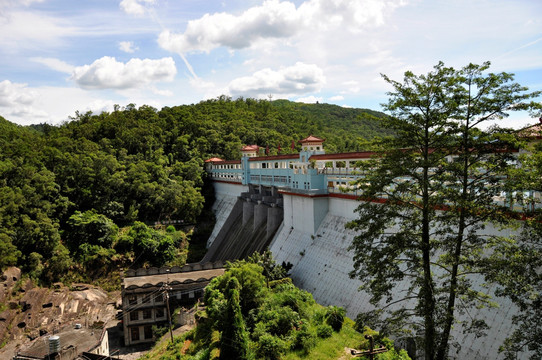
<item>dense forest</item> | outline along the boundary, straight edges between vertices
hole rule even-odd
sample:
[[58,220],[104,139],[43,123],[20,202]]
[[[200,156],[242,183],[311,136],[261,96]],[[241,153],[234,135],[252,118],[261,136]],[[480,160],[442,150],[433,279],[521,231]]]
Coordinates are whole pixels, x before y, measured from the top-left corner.
[[[114,112],[97,114],[76,112],[73,120],[57,126],[45,124],[22,127],[0,118],[0,268],[16,264],[32,278],[45,284],[57,281],[87,281],[109,273],[112,268],[126,267],[171,265],[186,262],[188,244],[195,236],[188,224],[196,224],[205,207],[212,204],[211,188],[205,183],[204,160],[213,156],[231,159],[239,158],[239,149],[246,144],[256,144],[269,148],[269,154],[293,150],[289,146],[294,142],[299,149],[297,141],[311,134],[326,138],[325,146],[328,152],[354,151],[363,149],[369,139],[388,134],[378,123],[384,115],[375,111],[346,108],[324,104],[300,104],[283,100],[271,101],[220,97],[196,104],[156,109],[149,106],[116,106]],[[175,223],[167,227],[155,227],[156,221]]]

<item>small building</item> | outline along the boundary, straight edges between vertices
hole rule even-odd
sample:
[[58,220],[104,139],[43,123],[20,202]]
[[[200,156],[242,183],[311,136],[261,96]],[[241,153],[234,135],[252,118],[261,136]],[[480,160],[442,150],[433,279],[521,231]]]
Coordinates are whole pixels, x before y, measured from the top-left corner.
[[221,262],[203,264],[195,263],[186,265],[182,267],[140,269],[127,271],[123,280],[122,289],[123,327],[125,346],[151,342],[155,341],[152,330],[152,326],[166,326],[168,322],[167,306],[166,302],[168,298],[170,311],[178,307],[190,307],[203,297],[205,288],[212,279],[223,274],[225,270]]
[[255,157],[258,155],[259,149],[260,147],[257,145],[247,145],[242,147],[241,152],[242,157]]
[[45,335],[36,339],[26,348],[19,351],[13,358],[13,360],[73,360],[81,358],[83,354],[92,354],[98,357],[109,357],[109,346],[108,333],[106,329],[87,328],[77,325],[66,327],[52,335]]

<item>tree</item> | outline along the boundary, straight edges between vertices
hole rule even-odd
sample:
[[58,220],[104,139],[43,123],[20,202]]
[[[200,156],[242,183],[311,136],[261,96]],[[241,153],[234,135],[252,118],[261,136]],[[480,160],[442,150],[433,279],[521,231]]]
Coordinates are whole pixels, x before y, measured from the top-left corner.
[[104,215],[100,214],[93,210],[83,212],[77,211],[67,220],[67,229],[65,235],[68,248],[75,254],[80,254],[82,251],[82,246],[95,245],[108,249],[111,247],[117,236],[118,232],[118,227],[108,218]]
[[21,252],[13,245],[9,236],[4,233],[0,233],[0,271],[3,271],[6,267],[15,265],[18,259],[21,255]]
[[526,348],[531,351],[530,356],[531,360],[542,358],[542,313],[542,249],[542,208],[540,207],[542,186],[542,148],[539,143],[532,147],[530,152],[520,155],[519,160],[520,166],[514,168],[508,173],[507,182],[507,192],[517,195],[509,197],[516,205],[522,206],[525,219],[525,225],[519,235],[517,241],[511,241],[503,244],[494,250],[491,260],[497,264],[499,269],[507,269],[506,274],[496,271],[489,276],[491,280],[499,282],[501,288],[497,291],[497,295],[509,297],[521,311],[513,317],[513,322],[518,325],[500,349],[505,355],[505,359],[517,359],[517,353]]
[[[445,359],[448,353],[456,313],[461,309],[486,304],[490,297],[471,287],[471,277],[489,272],[486,249],[505,240],[499,237],[481,234],[487,223],[509,224],[510,219],[504,209],[498,207],[492,199],[502,191],[500,176],[510,164],[510,145],[498,129],[480,130],[489,122],[506,117],[510,111],[531,109],[539,105],[528,101],[540,93],[526,93],[527,89],[513,82],[511,73],[486,74],[489,64],[466,66],[458,71],[439,62],[427,76],[406,72],[402,83],[383,77],[394,89],[384,109],[392,115],[382,122],[396,134],[393,138],[384,139],[381,146],[385,150],[362,168],[364,177],[356,184],[362,192],[358,218],[348,226],[359,231],[351,246],[354,251],[354,270],[350,275],[368,281],[364,287],[372,296],[371,301],[376,305],[387,302],[381,310],[388,313],[387,325],[390,332],[393,327],[409,329],[417,337],[427,359]],[[406,296],[399,297],[393,290],[396,283],[409,280]],[[482,333],[485,324],[479,319],[472,319],[470,328],[478,334]]]
[[245,328],[245,324],[241,313],[239,292],[240,286],[239,281],[234,276],[228,280],[226,291],[227,291],[226,299],[227,301],[225,312],[225,326],[221,334],[220,359],[240,359],[238,360],[248,359],[248,335]]

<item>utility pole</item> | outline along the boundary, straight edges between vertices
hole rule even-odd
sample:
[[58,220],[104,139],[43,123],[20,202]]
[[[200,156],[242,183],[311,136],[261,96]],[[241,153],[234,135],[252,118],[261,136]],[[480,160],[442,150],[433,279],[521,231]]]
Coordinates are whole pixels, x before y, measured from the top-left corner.
[[170,269],[166,270],[166,284],[165,288],[166,300],[167,313],[169,325],[169,330],[171,338],[171,342],[173,345],[174,339],[173,341],[172,325],[170,309],[169,302],[169,290],[170,290],[168,278],[169,270]]

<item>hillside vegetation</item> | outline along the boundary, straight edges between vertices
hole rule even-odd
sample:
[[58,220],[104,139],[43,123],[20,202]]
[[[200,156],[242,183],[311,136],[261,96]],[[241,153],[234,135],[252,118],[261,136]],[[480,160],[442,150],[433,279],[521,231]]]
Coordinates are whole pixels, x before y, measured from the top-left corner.
[[382,360],[410,360],[405,350],[396,351],[393,346],[393,342],[361,324],[355,325],[353,321],[345,317],[344,309],[334,306],[324,307],[316,303],[311,294],[295,287],[290,279],[268,273],[264,269],[278,269],[272,262],[262,267],[267,261],[257,255],[247,261],[238,261],[229,265],[225,274],[213,280],[206,289],[205,302],[205,309],[199,311],[198,326],[193,330],[178,337],[171,343],[168,337],[142,359],[146,360],[165,360],[188,359],[194,360],[221,359],[290,359],[349,359],[353,357],[346,352],[345,348],[369,350],[369,342],[363,335],[371,335],[375,338],[377,347],[384,346],[389,350],[376,357]]
[[[327,152],[362,150],[366,140],[387,133],[378,123],[383,114],[366,110],[348,109],[326,104],[300,104],[282,100],[273,102],[222,97],[196,104],[157,109],[147,106],[117,106],[113,112],[97,115],[77,113],[71,122],[56,126],[44,124],[27,127],[18,126],[0,117],[0,268],[15,264],[31,277],[44,283],[59,281],[90,281],[123,266],[158,266],[200,259],[187,253],[189,244],[204,239],[211,224],[193,229],[203,211],[212,204],[212,188],[205,184],[204,160],[213,156],[236,160],[243,144],[257,144],[269,148],[270,153],[294,151],[300,149],[297,141],[311,134],[326,138]],[[156,221],[173,223],[168,227],[154,227]],[[212,220],[212,213],[204,217]],[[293,142],[296,147],[293,151],[290,147]]]

